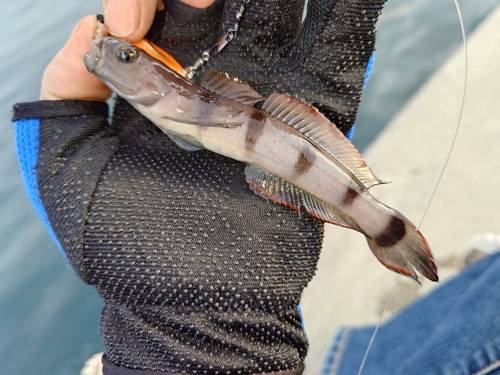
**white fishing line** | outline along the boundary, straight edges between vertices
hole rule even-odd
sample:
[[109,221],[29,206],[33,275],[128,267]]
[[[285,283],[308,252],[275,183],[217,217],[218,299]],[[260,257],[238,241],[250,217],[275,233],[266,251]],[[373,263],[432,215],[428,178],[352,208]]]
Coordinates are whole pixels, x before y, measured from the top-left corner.
[[[462,35],[464,56],[464,77],[463,90],[458,120],[446,158],[433,190],[425,208],[417,228],[420,228],[431,204],[440,185],[442,178],[450,160],[461,125],[466,96],[468,76],[468,58],[466,34],[461,10],[457,0],[453,0],[455,6],[459,21]],[[393,287],[378,321],[374,331],[371,337],[357,375],[362,375],[362,372],[372,346],[377,334],[383,318],[394,293],[399,283],[401,276],[398,275]]]
[[363,369],[374,340],[377,334],[379,327],[380,327],[383,316],[384,316],[392,297],[399,283],[401,276],[402,275],[397,275],[397,277],[390,294],[385,304],[374,331],[370,339],[369,343],[362,361],[360,367],[358,374],[359,375],[361,374]]
[[457,13],[459,19],[463,42],[464,58],[464,80],[462,97],[458,120],[449,150],[447,156],[440,174],[438,178],[433,191],[429,199],[418,226],[420,228],[424,219],[433,200],[436,192],[440,184],[445,171],[447,167],[456,142],[457,137],[460,129],[465,102],[466,96],[468,76],[468,60],[467,45],[465,29],[462,16],[460,7],[457,0],[453,0]]

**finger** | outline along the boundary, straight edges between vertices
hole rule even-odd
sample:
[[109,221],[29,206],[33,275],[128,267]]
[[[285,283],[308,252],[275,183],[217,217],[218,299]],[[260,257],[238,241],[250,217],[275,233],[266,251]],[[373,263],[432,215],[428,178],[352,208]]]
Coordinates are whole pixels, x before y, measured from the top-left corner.
[[144,37],[152,25],[156,12],[165,8],[162,0],[103,0],[103,6],[106,26],[110,34],[114,36],[127,39],[132,42],[138,41]]
[[211,5],[215,0],[181,0],[181,2],[182,2],[193,7],[201,9],[205,8]]
[[104,101],[110,96],[111,92],[96,76],[88,72],[83,62],[83,57],[89,50],[96,28],[97,21],[95,16],[88,16],[78,23],[66,44],[49,65],[44,74],[42,81],[42,87],[40,97],[43,100],[58,100],[62,99],[79,100],[93,100]]

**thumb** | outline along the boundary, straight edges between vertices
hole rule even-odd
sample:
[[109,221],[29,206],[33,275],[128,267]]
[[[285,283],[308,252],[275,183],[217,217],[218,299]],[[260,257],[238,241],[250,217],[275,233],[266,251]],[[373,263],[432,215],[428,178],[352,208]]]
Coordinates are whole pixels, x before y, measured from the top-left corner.
[[43,100],[59,100],[63,99],[74,100],[93,100],[104,101],[110,96],[111,92],[96,76],[88,72],[83,61],[83,57],[88,51],[96,30],[97,21],[95,16],[88,16],[78,23],[66,44],[63,48],[54,58],[45,71],[42,81],[42,85],[40,97]]
[[136,42],[144,37],[152,25],[156,12],[165,8],[162,0],[104,0],[103,4],[105,24],[109,33],[115,37],[127,39],[131,42]]

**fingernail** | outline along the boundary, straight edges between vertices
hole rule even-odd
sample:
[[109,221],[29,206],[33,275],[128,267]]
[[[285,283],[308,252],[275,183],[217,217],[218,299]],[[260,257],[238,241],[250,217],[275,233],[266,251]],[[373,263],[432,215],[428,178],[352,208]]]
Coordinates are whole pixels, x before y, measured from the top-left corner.
[[139,28],[141,11],[139,1],[135,0],[108,0],[105,12],[105,23],[109,33],[115,36],[124,38],[130,35]]

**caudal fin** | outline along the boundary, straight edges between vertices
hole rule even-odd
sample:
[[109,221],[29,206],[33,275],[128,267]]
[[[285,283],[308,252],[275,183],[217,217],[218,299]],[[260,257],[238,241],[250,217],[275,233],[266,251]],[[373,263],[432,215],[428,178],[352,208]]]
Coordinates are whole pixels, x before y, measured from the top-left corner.
[[438,281],[437,268],[431,251],[425,239],[415,226],[407,219],[394,216],[386,231],[374,238],[366,237],[370,248],[379,261],[388,268],[396,272],[410,277],[417,281],[418,279],[415,270],[431,281]]

